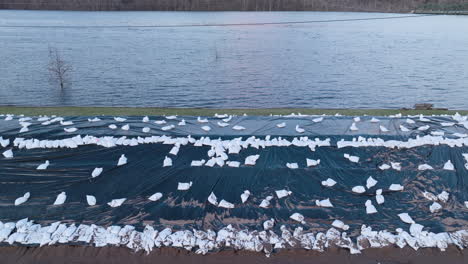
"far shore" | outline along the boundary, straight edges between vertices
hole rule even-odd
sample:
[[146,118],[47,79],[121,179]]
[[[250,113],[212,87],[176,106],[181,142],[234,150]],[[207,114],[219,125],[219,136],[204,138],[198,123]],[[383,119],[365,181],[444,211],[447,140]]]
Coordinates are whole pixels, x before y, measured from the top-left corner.
[[69,0],[55,1],[27,0],[27,1],[11,0],[0,4],[0,9],[29,10],[63,10],[86,11],[261,11],[321,11],[344,12],[372,12],[395,13],[409,13],[417,11],[428,11],[432,12],[447,11],[466,11],[468,4],[462,0],[444,0],[446,1],[430,0],[423,1],[417,0],[376,0],[372,1],[352,0],[345,1],[339,0],[224,0],[173,0],[169,1],[165,0],[154,0],[150,1],[138,0],[87,0],[73,1]]

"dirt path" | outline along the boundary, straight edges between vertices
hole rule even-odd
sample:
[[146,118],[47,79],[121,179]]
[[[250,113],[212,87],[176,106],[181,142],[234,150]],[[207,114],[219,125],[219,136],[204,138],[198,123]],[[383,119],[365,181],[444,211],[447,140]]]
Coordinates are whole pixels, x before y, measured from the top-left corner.
[[197,255],[191,252],[170,248],[153,250],[148,256],[143,252],[134,252],[126,248],[108,247],[100,248],[80,246],[49,246],[40,248],[36,247],[19,247],[5,246],[0,248],[1,263],[32,263],[36,264],[75,263],[110,263],[114,264],[149,263],[161,263],[168,264],[177,263],[224,264],[228,263],[257,264],[267,263],[296,264],[308,263],[321,264],[337,263],[341,264],[354,263],[364,264],[413,263],[435,264],[442,263],[453,264],[468,263],[468,251],[461,251],[454,247],[449,248],[446,252],[441,252],[437,249],[422,249],[415,251],[409,248],[399,249],[395,248],[369,249],[358,255],[350,255],[348,251],[340,249],[331,249],[321,253],[313,251],[297,250],[284,250],[274,254],[268,258],[263,254],[259,253],[236,252],[229,250],[209,254],[205,256]]

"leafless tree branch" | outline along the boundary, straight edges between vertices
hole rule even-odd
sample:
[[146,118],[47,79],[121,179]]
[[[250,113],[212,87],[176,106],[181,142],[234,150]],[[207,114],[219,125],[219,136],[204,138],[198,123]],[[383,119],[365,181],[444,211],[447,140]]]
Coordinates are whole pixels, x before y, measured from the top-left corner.
[[62,59],[61,55],[57,48],[53,47],[49,47],[49,62],[48,69],[50,74],[51,80],[55,81],[56,82],[60,85],[61,89],[64,89],[65,85],[70,82],[69,81],[69,72],[72,71],[72,67]]

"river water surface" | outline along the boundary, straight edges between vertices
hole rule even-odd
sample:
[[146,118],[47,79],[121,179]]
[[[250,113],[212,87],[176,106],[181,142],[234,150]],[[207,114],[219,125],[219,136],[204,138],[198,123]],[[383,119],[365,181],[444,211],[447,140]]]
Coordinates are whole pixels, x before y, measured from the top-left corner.
[[[298,12],[85,12],[1,10],[0,15],[0,105],[107,106],[127,106],[237,108],[292,107],[327,108],[387,108],[410,107],[415,103],[426,102],[453,109],[465,109],[468,98],[468,16],[428,16],[374,20],[330,21],[337,20],[394,17],[402,14]],[[63,91],[49,79],[48,67],[48,46],[57,47],[66,61],[72,66],[71,85]],[[282,22],[287,21],[317,21],[313,23],[287,24],[171,27],[181,25]]]

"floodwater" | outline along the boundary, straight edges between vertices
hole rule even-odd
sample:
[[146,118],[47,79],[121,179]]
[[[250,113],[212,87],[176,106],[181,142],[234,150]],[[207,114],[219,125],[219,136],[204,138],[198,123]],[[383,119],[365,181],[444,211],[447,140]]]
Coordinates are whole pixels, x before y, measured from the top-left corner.
[[[468,16],[428,16],[372,20],[337,21],[291,24],[171,27],[178,25],[250,23],[297,21],[318,21],[394,17],[402,14],[356,13],[290,12],[85,12],[0,10],[0,105],[13,105],[175,107],[239,108],[290,107],[329,108],[389,108],[410,107],[416,103],[426,102],[453,109],[465,109],[468,98]],[[74,68],[70,76],[71,84],[62,91],[50,78],[48,70],[48,46],[57,47],[66,62]]]

